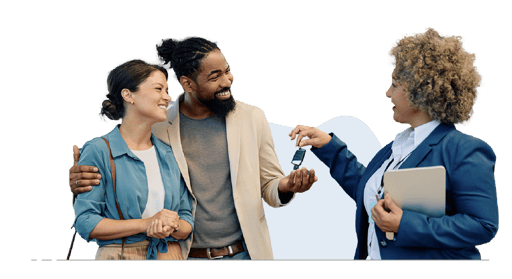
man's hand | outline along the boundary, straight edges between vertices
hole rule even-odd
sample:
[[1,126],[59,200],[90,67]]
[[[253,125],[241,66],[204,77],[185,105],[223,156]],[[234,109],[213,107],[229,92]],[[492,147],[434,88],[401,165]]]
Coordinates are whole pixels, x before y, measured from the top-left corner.
[[[289,135],[293,141],[296,137],[296,146],[302,147],[308,145],[313,146],[317,148],[320,148],[326,144],[330,141],[332,137],[328,134],[314,127],[311,127],[299,125],[289,133]],[[301,140],[305,137],[307,137],[310,139]]]
[[288,176],[283,178],[279,183],[278,189],[282,193],[301,193],[309,190],[314,182],[318,181],[318,179],[315,175],[314,169],[309,170],[309,176],[307,170],[304,166],[302,169],[292,171]]
[[379,200],[375,206],[371,210],[372,216],[371,216],[377,226],[384,232],[398,232],[400,223],[403,213],[402,209],[399,208],[392,200],[388,193],[386,194],[384,199]]
[[78,163],[80,155],[80,151],[75,144],[73,147],[73,154],[74,162],[73,166],[69,169],[69,183],[71,190],[75,195],[92,190],[92,186],[98,185],[100,183],[101,175],[96,172],[98,172],[98,168],[91,166],[79,166]]

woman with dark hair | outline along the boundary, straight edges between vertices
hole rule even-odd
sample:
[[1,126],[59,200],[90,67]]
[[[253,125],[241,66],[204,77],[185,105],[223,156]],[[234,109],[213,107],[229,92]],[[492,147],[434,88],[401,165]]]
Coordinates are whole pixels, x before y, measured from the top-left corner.
[[[94,166],[98,168],[101,175],[100,184],[89,191],[77,195],[74,205],[76,217],[75,226],[79,234],[87,241],[95,240],[100,245],[95,259],[184,259],[178,240],[185,240],[191,235],[193,225],[191,196],[185,186],[171,147],[158,140],[151,132],[151,126],[166,119],[167,108],[171,100],[167,92],[167,71],[160,66],[148,64],[140,60],[132,60],[121,65],[110,72],[107,81],[109,92],[100,113],[113,120],[122,119],[122,123],[105,136],[93,139],[85,144],[82,149],[79,164]],[[114,164],[111,169],[111,160]]]
[[[365,168],[348,149],[346,144],[333,134],[328,134],[313,127],[297,126],[290,134],[292,141],[297,136],[297,146],[311,145],[313,153],[329,167],[331,175],[356,203],[356,230],[358,242],[354,259],[480,259],[480,253],[475,246],[491,241],[498,229],[498,211],[494,172],[496,157],[491,147],[481,140],[459,132],[454,125],[470,118],[480,76],[473,65],[474,56],[463,49],[460,37],[442,37],[434,29],[428,29],[425,33],[403,38],[389,53],[395,57],[395,68],[392,75],[392,83],[386,94],[393,104],[394,120],[400,123],[409,124],[409,128],[397,135],[394,141],[380,150]],[[444,216],[435,218],[419,213],[401,209],[393,202],[389,194],[384,195],[383,175],[388,170],[424,167],[443,166],[446,170],[446,211]],[[391,241],[385,237],[386,232],[396,233]]]

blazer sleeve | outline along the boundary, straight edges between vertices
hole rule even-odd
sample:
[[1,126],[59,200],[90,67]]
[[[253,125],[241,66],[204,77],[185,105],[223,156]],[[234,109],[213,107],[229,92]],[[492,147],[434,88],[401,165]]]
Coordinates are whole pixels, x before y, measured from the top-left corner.
[[94,141],[87,142],[82,149],[80,159],[78,164],[98,167],[99,172],[102,177],[99,185],[93,186],[91,191],[78,194],[74,203],[75,217],[75,227],[80,236],[88,242],[92,240],[89,236],[92,231],[100,221],[104,218],[106,205],[105,196],[106,174],[106,170],[101,148],[98,145],[98,141]]
[[354,200],[356,199],[357,188],[360,180],[365,170],[365,166],[358,162],[356,156],[348,150],[347,145],[334,134],[330,133],[332,140],[321,148],[312,147],[311,150],[330,170],[331,175],[350,197]]
[[490,241],[498,231],[498,211],[494,172],[496,157],[490,146],[478,139],[470,137],[460,144],[453,146],[448,146],[444,155],[446,165],[449,188],[447,186],[447,215],[437,218],[430,218],[425,215],[404,210],[398,232],[396,236],[396,246],[439,248],[460,248],[473,247]]
[[260,178],[262,198],[271,206],[275,208],[278,207],[283,206],[279,198],[278,187],[280,180],[285,177],[284,173],[281,168],[274,148],[274,144],[271,132],[270,127],[262,111],[258,109],[255,112],[254,119],[259,120],[258,127],[259,135],[258,135],[260,143],[259,148],[259,156]]

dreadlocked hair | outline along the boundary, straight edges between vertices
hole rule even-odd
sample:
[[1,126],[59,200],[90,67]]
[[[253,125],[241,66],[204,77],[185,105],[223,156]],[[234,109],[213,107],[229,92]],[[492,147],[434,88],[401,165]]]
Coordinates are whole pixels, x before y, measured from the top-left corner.
[[216,44],[203,38],[197,37],[191,37],[180,41],[169,39],[163,40],[161,45],[156,46],[159,58],[164,62],[164,65],[168,64],[174,71],[178,80],[183,76],[189,77],[195,80],[202,61],[209,53],[215,50],[220,50]]

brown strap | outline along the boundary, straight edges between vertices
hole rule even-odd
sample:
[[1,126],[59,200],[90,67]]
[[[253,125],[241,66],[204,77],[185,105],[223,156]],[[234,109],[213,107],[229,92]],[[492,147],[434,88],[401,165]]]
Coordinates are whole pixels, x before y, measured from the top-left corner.
[[190,249],[188,257],[199,258],[205,258],[212,259],[221,258],[225,256],[232,256],[245,250],[242,242],[239,242],[239,243],[232,245],[224,247],[218,248],[192,248]]
[[[102,137],[106,143],[109,150],[110,163],[111,167],[111,172],[113,183],[114,195],[116,206],[120,219],[121,220],[125,220],[120,209],[119,205],[117,201],[116,182],[116,178],[115,165],[113,157],[111,152],[109,143],[107,139]],[[125,240],[127,239],[123,236],[122,243],[121,259],[123,259]]]

